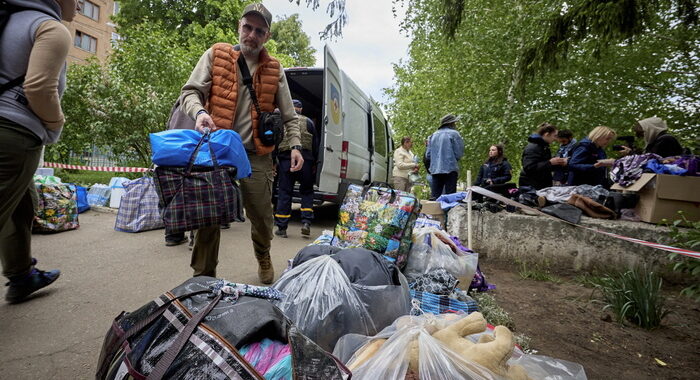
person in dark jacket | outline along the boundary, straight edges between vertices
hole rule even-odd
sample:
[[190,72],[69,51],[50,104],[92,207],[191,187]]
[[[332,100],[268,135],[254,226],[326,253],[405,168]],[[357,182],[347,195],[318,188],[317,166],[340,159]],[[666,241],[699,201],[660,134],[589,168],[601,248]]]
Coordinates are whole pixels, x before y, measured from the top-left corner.
[[557,135],[557,127],[548,123],[543,123],[538,128],[536,132],[528,137],[528,144],[525,148],[522,155],[522,170],[519,181],[519,186],[530,186],[536,189],[540,189],[552,186],[552,166],[563,166],[567,164],[567,159],[558,157],[552,158],[549,144],[554,141]]
[[[573,133],[569,130],[558,130],[556,139],[560,145],[555,157],[570,158],[573,149],[576,145],[577,141],[573,136]],[[553,186],[565,186],[568,180],[568,166],[557,166],[553,168]]]
[[656,117],[652,117],[637,121],[633,129],[639,138],[643,136],[645,144],[644,152],[657,154],[662,157],[678,156],[683,154],[683,149],[681,145],[675,137],[667,133],[668,127],[663,119]]
[[503,154],[503,145],[497,144],[490,147],[488,155],[489,157],[480,168],[477,179],[474,185],[484,187],[497,184],[503,184],[509,181],[512,177],[511,173],[512,168],[507,159]]
[[569,179],[567,184],[570,186],[576,186],[584,184],[593,185],[601,185],[608,189],[610,185],[607,176],[607,168],[613,165],[615,159],[607,159],[604,149],[609,143],[615,139],[617,133],[605,126],[598,126],[591,131],[588,136],[580,141],[574,149],[568,164],[569,170]]

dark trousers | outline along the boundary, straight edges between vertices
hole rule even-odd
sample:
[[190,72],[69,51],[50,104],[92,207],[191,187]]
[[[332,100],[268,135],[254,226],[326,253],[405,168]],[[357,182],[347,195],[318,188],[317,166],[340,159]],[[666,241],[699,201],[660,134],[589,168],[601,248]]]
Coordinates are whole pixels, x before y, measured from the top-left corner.
[[41,154],[42,143],[39,138],[27,129],[4,118],[0,118],[0,259],[2,263],[3,275],[9,278],[25,276],[31,269],[31,231],[36,209],[32,200],[33,182],[33,176],[38,166]]
[[454,171],[449,173],[443,174],[432,174],[431,195],[431,200],[437,199],[440,195],[447,194],[455,193],[458,176],[458,172]]
[[295,182],[299,182],[299,190],[301,198],[301,217],[303,223],[310,223],[313,219],[313,197],[314,193],[313,188],[314,179],[311,160],[305,160],[301,170],[296,172],[290,172],[291,160],[287,159],[280,159],[279,163],[278,178],[278,195],[275,213],[275,225],[282,230],[286,229],[291,215],[291,208],[293,191]]

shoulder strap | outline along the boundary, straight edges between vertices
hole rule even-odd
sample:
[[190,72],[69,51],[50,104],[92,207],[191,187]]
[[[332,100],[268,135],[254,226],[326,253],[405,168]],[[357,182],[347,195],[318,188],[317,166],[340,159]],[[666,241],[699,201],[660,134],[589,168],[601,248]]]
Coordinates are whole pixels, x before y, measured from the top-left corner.
[[252,101],[255,107],[258,114],[262,114],[260,109],[255,91],[252,84],[252,80],[249,69],[245,60],[243,53],[241,52],[238,57],[237,62],[241,71],[241,76],[242,74],[244,84],[248,89],[250,93]]
[[25,74],[21,76],[16,78],[0,86],[0,94],[1,94],[10,89],[23,83],[25,78]]

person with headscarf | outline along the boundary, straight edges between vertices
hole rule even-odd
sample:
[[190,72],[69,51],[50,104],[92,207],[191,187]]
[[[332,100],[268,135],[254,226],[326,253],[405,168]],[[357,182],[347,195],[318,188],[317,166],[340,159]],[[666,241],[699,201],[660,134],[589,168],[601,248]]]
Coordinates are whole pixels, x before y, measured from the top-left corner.
[[652,153],[657,154],[662,157],[666,157],[682,155],[683,149],[681,145],[676,138],[668,133],[668,128],[664,120],[657,117],[652,117],[637,121],[634,126],[633,129],[637,137],[643,137],[645,145],[644,153]]
[[78,5],[76,0],[6,0],[4,6],[10,13],[0,38],[0,146],[0,255],[4,276],[9,279],[5,300],[11,303],[20,302],[32,293],[53,283],[60,275],[59,270],[42,271],[35,267],[36,261],[31,254],[31,231],[34,218],[34,207],[32,199],[33,177],[40,160],[43,145],[54,143],[59,139],[64,122],[60,100],[65,88],[66,58],[72,42],[71,34],[60,20],[73,21]]

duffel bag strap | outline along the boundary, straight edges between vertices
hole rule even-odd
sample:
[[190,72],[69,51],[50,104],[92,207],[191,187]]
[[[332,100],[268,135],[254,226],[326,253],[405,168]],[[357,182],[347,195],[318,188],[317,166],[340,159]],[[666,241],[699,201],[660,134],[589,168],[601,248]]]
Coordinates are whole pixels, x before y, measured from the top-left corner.
[[152,372],[148,375],[147,380],[162,379],[166,372],[182,349],[198,325],[220,300],[222,296],[223,292],[220,292],[207,306],[194,316],[188,322],[172,344],[158,362]]
[[[135,324],[121,335],[117,341],[109,347],[105,347],[108,353],[105,357],[101,356],[98,365],[97,378],[102,379],[106,373],[107,369],[111,363],[117,350],[118,350],[127,339],[138,333],[164,313],[167,308],[174,301],[190,297],[198,294],[211,293],[211,290],[208,289],[189,293],[170,299],[160,306],[146,317]],[[115,320],[115,325],[118,323]],[[113,327],[114,330],[117,327]]]
[[364,186],[362,193],[362,198],[364,198],[371,187],[376,187],[378,191],[380,191],[380,187],[384,187],[390,189],[391,193],[391,195],[389,203],[393,203],[395,201],[396,197],[396,192],[394,188],[389,184],[385,182],[377,181],[373,181],[368,185]]

